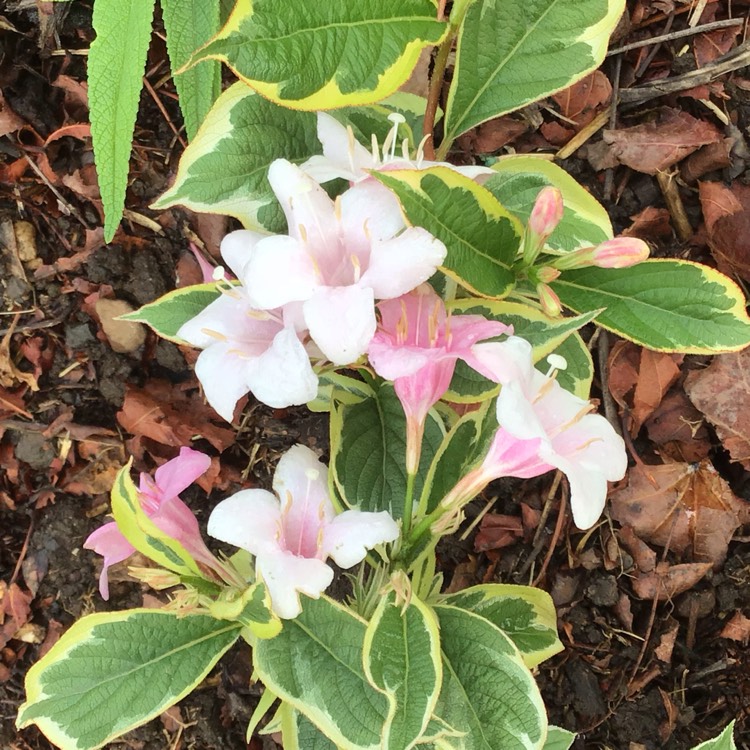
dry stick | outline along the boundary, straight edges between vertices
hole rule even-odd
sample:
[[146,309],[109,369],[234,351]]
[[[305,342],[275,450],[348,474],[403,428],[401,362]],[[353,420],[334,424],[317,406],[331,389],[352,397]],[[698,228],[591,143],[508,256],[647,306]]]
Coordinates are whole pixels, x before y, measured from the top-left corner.
[[535,535],[532,544],[532,549],[528,557],[525,561],[518,574],[518,579],[522,579],[535,561],[544,546],[544,540],[541,536],[545,529],[547,520],[551,510],[553,501],[561,481],[562,473],[558,470],[555,475],[552,485],[549,491],[540,517]]
[[556,525],[549,546],[548,551],[541,568],[537,576],[531,586],[536,587],[544,577],[560,537],[563,525],[566,515],[566,494],[563,489],[560,499],[558,515]]
[[447,39],[439,49],[436,57],[430,84],[423,123],[423,133],[428,137],[423,148],[425,158],[429,160],[435,160],[435,151],[433,134],[436,114],[439,102],[445,72],[452,43]]
[[[613,77],[612,94],[611,102],[609,112],[609,130],[615,130],[617,119],[617,107],[619,98],[620,84],[620,78],[622,62],[622,56],[617,56],[615,64],[615,69]],[[611,167],[606,170],[604,188],[604,196],[605,200],[610,201],[614,182],[614,169]]]
[[[635,78],[639,78],[644,74],[659,51],[661,49],[662,43],[660,42],[655,44],[645,58],[639,65],[635,72]],[[665,25],[664,31],[666,33],[670,32],[675,16],[673,11],[669,16]]]
[[608,376],[609,338],[606,330],[599,328],[599,335],[597,351],[597,355],[600,373],[600,380],[602,395],[602,400],[606,419],[612,426],[615,431],[622,437],[622,424],[617,412],[617,407],[608,386]]
[[638,86],[620,90],[620,103],[628,105],[625,109],[631,109],[636,105],[664,95],[671,94],[711,82],[725,74],[736,70],[750,64],[750,43],[746,42],[709,64],[695,71],[679,76],[663,79]]
[[[693,28],[667,33],[644,40],[627,44],[621,47],[608,51],[607,57],[611,56],[654,44],[659,44],[713,30],[739,25],[745,23],[744,19],[728,19],[709,23]],[[674,14],[670,14],[670,18],[674,18]]]
[[687,242],[693,235],[693,230],[686,213],[682,199],[677,188],[675,177],[676,172],[672,173],[660,171],[656,173],[656,178],[665,200],[668,209],[675,226],[675,230],[680,241]]
[[90,229],[88,222],[82,216],[75,207],[70,204],[44,174],[34,161],[25,152],[23,155],[28,164],[47,187],[51,190],[62,206],[82,224],[85,229]]
[[569,157],[583,145],[604,126],[607,125],[610,119],[610,112],[606,110],[598,115],[575,135],[554,155],[555,159],[563,160]]
[[187,149],[187,144],[172,121],[159,97],[145,75],[143,81],[144,85],[160,111],[168,125],[184,149]]

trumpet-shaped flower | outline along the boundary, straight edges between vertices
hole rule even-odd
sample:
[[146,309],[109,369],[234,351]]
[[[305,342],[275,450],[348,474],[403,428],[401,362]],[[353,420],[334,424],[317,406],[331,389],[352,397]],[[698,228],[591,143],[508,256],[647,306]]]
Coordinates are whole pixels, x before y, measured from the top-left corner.
[[298,444],[280,458],[272,485],[276,494],[260,489],[243,490],[219,503],[209,518],[208,532],[211,536],[248,551],[256,557],[256,571],[268,588],[274,610],[279,617],[291,619],[301,612],[299,592],[316,599],[333,581],[333,570],[325,562],[330,556],[341,568],[349,568],[363,560],[368,550],[379,544],[394,541],[398,535],[398,527],[387,512],[374,513],[349,510],[337,515],[328,493],[327,468],[310,449]]
[[375,299],[389,299],[405,293],[430,277],[446,256],[446,247],[422,228],[403,228],[402,216],[378,192],[348,190],[334,202],[315,181],[290,162],[279,159],[270,166],[268,178],[288,220],[289,235],[267,237],[251,244],[248,253],[249,258],[240,275],[252,306],[268,311],[295,302],[301,302],[304,325],[325,357],[337,365],[351,364],[364,354],[376,330]]
[[[194,367],[209,404],[225,419],[231,422],[237,401],[250,391],[259,401],[276,408],[302,404],[312,400],[317,392],[317,379],[302,341],[304,331],[299,329],[299,316],[292,307],[284,309],[258,310],[252,305],[245,289],[240,286],[226,286],[222,295],[179,329],[178,336],[194,346],[203,349]],[[241,274],[253,248],[264,236],[244,229],[226,236],[221,247],[223,257],[235,274]]]
[[337,178],[347,179],[351,184],[368,180],[371,171],[383,171],[397,169],[424,169],[436,166],[444,166],[464,174],[473,179],[494,174],[492,169],[479,166],[458,166],[445,162],[436,162],[423,159],[421,143],[414,159],[410,157],[407,140],[402,141],[400,151],[398,147],[398,126],[405,121],[402,116],[395,113],[388,117],[395,123],[380,148],[373,134],[370,151],[355,139],[353,131],[325,112],[318,112],[317,117],[317,134],[323,149],[323,155],[315,155],[302,164],[301,169],[318,182],[324,183]]
[[381,302],[378,306],[380,317],[379,327],[368,349],[368,357],[378,375],[392,381],[407,418],[407,467],[410,473],[416,471],[422,434],[427,413],[448,389],[459,358],[471,365],[473,361],[473,347],[479,341],[513,332],[509,327],[497,321],[491,321],[479,315],[448,315],[442,300],[427,283],[412,291],[398,298]]
[[463,502],[477,493],[492,480],[502,477],[531,478],[556,468],[566,474],[570,487],[570,499],[574,520],[578,527],[584,529],[593,525],[602,513],[607,493],[607,482],[622,479],[627,467],[627,457],[623,440],[602,416],[591,413],[592,405],[563,389],[555,379],[555,366],[559,369],[565,364],[562,358],[554,357],[551,363],[553,370],[547,377],[533,366],[530,343],[517,337],[511,337],[503,342],[482,344],[475,347],[476,366],[486,375],[503,385],[497,400],[497,418],[500,426],[482,463],[463,478],[444,501],[446,505]]
[[[197,520],[187,505],[179,498],[179,494],[207,471],[211,462],[208,456],[184,446],[177,457],[167,462],[157,469],[153,478],[146,473],[140,473],[139,498],[143,509],[161,531],[180,542],[196,561],[211,569],[220,571],[220,564],[203,543]],[[93,532],[85,541],[83,547],[103,556],[104,560],[99,582],[100,592],[105,601],[109,598],[108,567],[129,558],[135,551],[114,522],[110,522]]]

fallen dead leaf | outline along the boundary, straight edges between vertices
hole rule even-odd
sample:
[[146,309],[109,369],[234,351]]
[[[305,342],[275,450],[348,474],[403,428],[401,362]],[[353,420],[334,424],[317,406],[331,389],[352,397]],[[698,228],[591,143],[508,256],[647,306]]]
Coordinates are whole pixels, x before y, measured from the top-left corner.
[[703,415],[694,407],[683,390],[674,389],[667,394],[659,406],[645,423],[649,439],[659,446],[661,455],[675,461],[681,461],[692,463],[707,458],[711,447]]
[[[709,247],[720,271],[731,276],[737,275],[750,280],[750,187],[734,181],[730,188],[711,190],[715,201],[720,195],[725,209],[710,223],[706,220]],[[701,202],[704,203],[704,191],[701,185]]]
[[612,95],[612,87],[606,75],[601,70],[596,70],[562,91],[555,94],[551,97],[557,104],[563,117],[574,120],[578,129],[592,121],[598,107],[608,104]]
[[611,350],[608,365],[609,374],[608,383],[611,394],[615,400],[630,416],[629,432],[634,436],[639,432],[642,425],[654,412],[671,386],[678,378],[680,374],[679,365],[683,359],[682,355],[660,353],[638,347],[630,342],[620,341]]
[[647,600],[667,601],[691,588],[706,575],[711,568],[711,563],[695,563],[672,565],[665,563],[659,563],[654,571],[636,576],[632,582],[634,592],[639,598]]
[[670,626],[660,635],[659,643],[654,650],[654,655],[661,661],[667,664],[671,663],[671,659],[680,625],[677,621],[670,618]]
[[672,236],[673,230],[671,224],[671,216],[668,209],[648,206],[639,213],[630,217],[633,223],[628,228],[624,230],[623,235],[633,237],[637,237],[645,240],[650,239],[660,239]]
[[702,68],[728,52],[736,45],[736,39],[742,28],[741,25],[719,29],[698,35],[694,40],[693,45],[694,57],[698,68]]
[[699,464],[671,463],[654,466],[636,466],[629,472],[627,485],[614,491],[611,496],[611,513],[615,520],[632,527],[636,535],[644,541],[666,547],[680,554],[690,550],[694,559],[720,567],[726,556],[728,545],[736,529],[750,516],[749,505],[735,497],[727,483],[707,461]]
[[742,203],[730,188],[722,183],[710,182],[698,182],[699,197],[704,218],[709,235],[713,230],[714,224],[720,218],[724,216],[730,216],[735,213],[742,210]]
[[750,351],[746,350],[742,352],[717,355],[706,369],[691,372],[686,379],[685,391],[693,403],[716,428],[717,434],[723,445],[729,452],[733,460],[741,463],[746,469],[750,469]]
[[640,172],[653,175],[677,163],[701,146],[718,141],[723,137],[720,131],[709,122],[697,119],[682,111],[666,107],[660,109],[656,119],[646,123],[618,130],[604,130],[603,139],[619,162]]
[[520,517],[500,514],[487,513],[481,520],[480,527],[475,539],[474,545],[477,552],[499,549],[511,545],[519,538],[523,536],[523,525]]
[[719,635],[719,637],[740,642],[746,646],[750,640],[750,618],[746,617],[741,611],[737,611],[729,621],[727,622]]

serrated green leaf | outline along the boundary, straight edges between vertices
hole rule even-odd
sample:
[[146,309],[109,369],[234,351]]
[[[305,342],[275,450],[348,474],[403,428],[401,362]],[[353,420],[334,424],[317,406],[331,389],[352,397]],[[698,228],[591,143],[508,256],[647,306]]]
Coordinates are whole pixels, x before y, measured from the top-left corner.
[[[220,0],[160,0],[171,67],[173,71],[180,70],[194,52],[218,32],[220,25]],[[194,138],[200,125],[221,91],[220,63],[211,60],[174,75],[180,106],[189,140]]]
[[161,530],[149,517],[142,508],[138,491],[130,476],[132,459],[117,473],[111,492],[112,513],[119,529],[133,547],[160,566],[183,576],[203,578],[203,574],[195,561],[182,544]]
[[296,619],[284,621],[282,632],[273,639],[258,642],[254,651],[254,665],[261,680],[277,695],[303,714],[335,744],[347,750],[379,750],[382,731],[388,717],[389,707],[387,698],[369,683],[363,671],[362,656],[366,623],[350,611],[325,596],[315,599],[305,599],[302,612]]
[[[453,314],[476,314],[514,326],[514,334],[529,341],[533,348],[534,361],[540,363],[540,369],[549,369],[543,362],[550,353],[558,353],[565,357],[564,351],[558,351],[559,347],[580,328],[595,319],[598,311],[588,312],[580,316],[565,318],[550,318],[540,311],[523,304],[513,302],[469,299],[461,299],[451,303],[450,308]],[[493,397],[499,392],[499,386],[473,370],[463,362],[459,360],[445,399],[457,403],[472,403]],[[557,374],[562,387],[576,386],[587,379],[589,374],[588,361],[574,344],[570,349],[571,359],[567,370]]]
[[284,750],[337,750],[337,746],[332,742],[302,714],[295,710],[288,703],[282,703],[280,709],[282,740]]
[[88,86],[92,139],[99,185],[105,216],[104,238],[107,243],[111,241],[119,224],[124,206],[131,147],[151,32],[154,4],[154,0],[123,0],[119,2],[99,2],[94,5],[92,24],[97,36],[91,44],[88,57]]
[[280,631],[282,626],[280,620],[272,610],[270,597],[266,586],[262,583],[257,583],[240,592],[234,592],[230,590],[229,594],[214,600],[207,606],[211,614],[217,619],[228,620],[239,623],[250,630],[253,635],[258,638],[274,638]]
[[442,680],[442,668],[440,652],[440,634],[435,613],[413,594],[407,603],[398,602],[392,590],[379,604],[367,628],[364,641],[363,660],[366,675],[371,684],[387,696],[390,704],[390,711],[381,742],[382,750],[409,750],[426,730],[438,698]]
[[485,297],[498,298],[505,296],[515,283],[515,274],[511,269],[520,245],[522,230],[520,223],[488,191],[466,176],[446,167],[436,167],[424,170],[394,170],[372,174],[395,193],[410,224],[423,227],[445,244],[448,252],[441,270],[471,292]]
[[196,316],[220,296],[221,292],[215,283],[207,283],[185,287],[171,291],[153,302],[145,305],[133,312],[120,317],[120,319],[145,323],[155,331],[160,337],[179,343],[185,343],[176,335],[184,323]]
[[[564,358],[567,364],[566,369],[557,372],[556,379],[563,388],[584,400],[589,400],[594,374],[594,367],[590,351],[579,333],[575,332],[559,344],[553,353]],[[536,364],[537,369],[544,372],[548,370],[546,361],[542,360]]]
[[307,0],[288,0],[280,4],[274,0],[239,0],[225,26],[217,36],[195,55],[192,62],[210,58],[221,59],[248,85],[269,99],[290,108],[310,111],[376,102],[395,92],[411,73],[423,48],[440,42],[447,31],[447,24],[437,21],[435,7],[429,0],[360,0],[356,3],[340,0],[312,3]]
[[733,736],[735,721],[733,720],[718,737],[709,740],[694,747],[693,750],[736,750],[736,745]]
[[610,35],[624,10],[625,0],[481,0],[470,4],[459,34],[456,65],[446,110],[446,139],[450,143],[460,134],[485,121],[514,110],[569,86],[597,67],[603,61]]
[[444,668],[443,687],[434,713],[463,734],[459,747],[469,750],[532,750],[543,747],[547,731],[546,712],[536,683],[513,643],[501,630],[484,618],[457,607],[440,605],[434,608],[440,623]]
[[140,609],[116,613],[102,613],[87,616],[74,624],[41,660],[30,669],[26,678],[27,701],[20,708],[17,723],[20,729],[34,722],[53,743],[64,750],[93,750],[158,715],[192,691],[204,678],[222,655],[237,639],[240,629],[238,624],[219,621],[203,615],[178,616],[170,612]]
[[565,306],[576,312],[603,309],[597,317],[597,324],[641,345],[657,351],[707,354],[740,350],[750,343],[750,321],[746,313],[744,295],[736,284],[718,271],[699,264],[686,261],[653,259],[625,269],[604,269],[593,267],[564,272],[562,276],[551,285]]
[[[334,393],[330,424],[331,438],[331,472],[336,489],[347,505],[358,510],[375,512],[386,510],[396,519],[403,517],[406,488],[405,452],[406,448],[406,421],[402,407],[391,385],[386,383],[380,386],[373,396],[354,404],[339,403]],[[415,480],[414,497],[419,498],[423,480],[435,453],[443,439],[444,429],[438,419],[431,413],[426,422],[419,471]]]
[[174,184],[151,206],[159,210],[180,204],[196,212],[225,214],[237,218],[246,228],[272,232],[283,232],[286,226],[285,218],[267,180],[268,167],[276,159],[282,157],[298,165],[322,150],[316,134],[316,118],[313,113],[292,111],[278,106],[258,95],[242,83],[236,83],[225,91],[217,100],[180,160]]
[[509,636],[519,650],[526,665],[531,669],[560,651],[564,648],[557,635],[557,617],[554,603],[546,592],[531,587],[506,584],[486,584],[472,587],[446,597],[446,603],[472,612],[488,620]]
[[569,750],[576,738],[576,734],[567,730],[554,726],[549,726],[547,738],[543,750]]
[[513,155],[500,158],[492,167],[497,173],[484,182],[484,186],[511,212],[526,224],[539,191],[549,185],[557,187],[562,193],[565,210],[561,222],[546,241],[544,246],[549,250],[567,252],[583,247],[596,245],[614,236],[607,211],[588,191],[559,166],[543,158],[527,155]]

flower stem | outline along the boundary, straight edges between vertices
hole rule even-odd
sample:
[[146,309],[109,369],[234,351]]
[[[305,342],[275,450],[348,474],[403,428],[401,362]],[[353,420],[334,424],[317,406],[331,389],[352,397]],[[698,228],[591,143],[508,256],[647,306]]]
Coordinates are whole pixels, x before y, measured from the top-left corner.
[[402,530],[403,538],[406,538],[410,533],[413,510],[413,502],[414,488],[416,476],[416,471],[407,473],[407,480],[404,501],[404,507],[402,519]]

